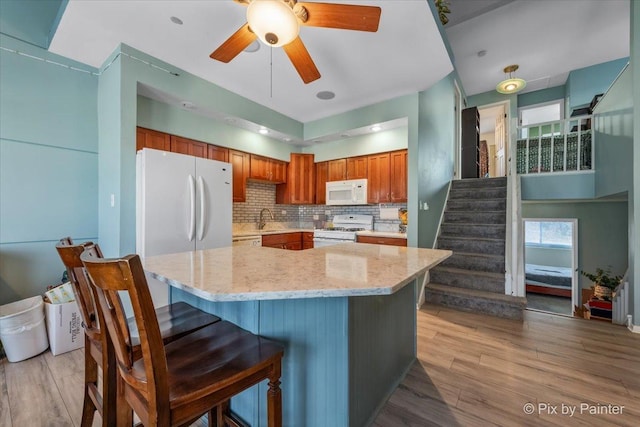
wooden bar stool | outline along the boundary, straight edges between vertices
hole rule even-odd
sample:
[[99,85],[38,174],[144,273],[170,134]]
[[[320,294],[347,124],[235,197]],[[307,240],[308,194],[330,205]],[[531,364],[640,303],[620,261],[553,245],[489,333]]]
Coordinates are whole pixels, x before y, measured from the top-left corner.
[[[86,252],[81,257],[97,295],[99,315],[104,321],[115,350],[118,369],[123,385],[118,391],[140,418],[144,426],[186,426],[208,412],[210,423],[213,417],[223,426],[231,397],[268,378],[267,404],[269,427],[279,427],[282,423],[282,411],[280,381],[283,346],[242,329],[227,321],[217,322],[166,345],[162,341],[158,323],[140,259],[137,255],[130,255],[121,259],[96,259]],[[118,291],[126,291],[130,296],[140,336],[142,359],[134,360],[128,344],[131,340]]]
[[[85,333],[85,383],[83,409],[81,423],[81,427],[92,426],[95,410],[101,414],[103,427],[117,424],[116,417],[122,417],[125,423],[131,421],[131,413],[118,412],[116,406],[116,385],[117,373],[112,344],[108,340],[106,331],[101,331],[94,303],[94,292],[88,281],[80,256],[88,247],[93,257],[103,258],[99,246],[89,243],[75,245],[68,237],[60,240],[56,247],[62,261],[67,269],[68,279],[72,284],[82,319]],[[196,330],[221,320],[220,318],[193,307],[181,301],[155,310],[160,327],[163,342],[170,342]],[[127,321],[133,337],[129,343],[134,359],[138,359],[142,356],[135,320],[131,319]],[[102,387],[98,387],[98,367],[103,370]]]

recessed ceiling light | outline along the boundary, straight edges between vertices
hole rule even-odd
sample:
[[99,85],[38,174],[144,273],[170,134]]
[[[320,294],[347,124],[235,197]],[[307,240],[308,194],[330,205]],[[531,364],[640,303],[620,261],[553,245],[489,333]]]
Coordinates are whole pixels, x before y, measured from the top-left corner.
[[334,98],[335,97],[335,93],[331,91],[319,91],[316,96],[320,99],[323,100],[329,100]]
[[379,132],[378,131],[382,130],[382,127],[379,125],[375,125],[371,127],[371,131],[375,132]]
[[245,52],[252,53],[258,51],[260,48],[260,44],[258,40],[254,40],[248,47],[244,49]]
[[179,18],[175,16],[171,16],[170,19],[170,21],[174,23],[174,24],[181,25],[183,24],[183,21]]
[[265,135],[269,133],[269,130],[265,128],[260,128],[258,132],[263,135]]
[[290,140],[292,139],[288,137],[284,137],[283,140],[283,141],[288,142],[292,141]]
[[195,107],[195,106],[192,102],[188,101],[182,101],[181,104],[182,107],[186,109],[194,109]]
[[351,136],[347,133],[344,133],[339,136],[343,137],[347,137]]

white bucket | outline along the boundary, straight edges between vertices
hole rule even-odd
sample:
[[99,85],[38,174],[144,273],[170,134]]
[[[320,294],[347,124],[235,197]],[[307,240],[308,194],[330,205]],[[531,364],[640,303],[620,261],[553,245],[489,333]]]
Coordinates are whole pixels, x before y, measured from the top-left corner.
[[44,304],[41,296],[35,296],[30,298],[12,303],[0,306],[0,338],[9,362],[18,362],[39,354],[48,348],[48,341],[44,319]]

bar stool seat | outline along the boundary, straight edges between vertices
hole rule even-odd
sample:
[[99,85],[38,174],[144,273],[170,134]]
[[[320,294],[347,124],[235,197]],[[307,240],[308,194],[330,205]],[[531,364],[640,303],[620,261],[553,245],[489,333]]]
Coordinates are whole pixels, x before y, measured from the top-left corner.
[[[126,423],[130,423],[132,413],[127,413],[116,407],[116,386],[117,372],[115,366],[115,358],[111,344],[107,339],[107,332],[100,329],[94,302],[95,298],[79,256],[88,248],[91,255],[98,258],[104,257],[98,245],[90,242],[74,245],[70,237],[65,237],[55,246],[67,270],[68,278],[72,284],[82,319],[85,333],[85,387],[81,427],[92,426],[94,415],[96,410],[101,414],[103,426],[112,426],[118,423],[117,418],[121,418]],[[220,321],[220,318],[193,307],[182,301],[155,310],[159,325],[163,342],[168,343],[206,326]],[[131,340],[129,344],[134,360],[141,358],[140,340],[135,320],[131,318],[126,321],[131,331]],[[98,386],[98,368],[102,369],[103,373],[102,387]]]
[[[96,292],[98,313],[104,321],[113,345],[122,386],[117,391],[135,412],[145,426],[187,426],[208,412],[210,425],[213,418],[220,427],[229,420],[228,408],[231,397],[264,380],[268,380],[267,403],[268,427],[282,426],[282,409],[280,385],[281,361],[284,351],[282,345],[244,330],[229,322],[223,321],[212,324],[165,345],[162,341],[150,294],[140,259],[137,255],[130,255],[121,259],[98,259],[85,252],[81,257]],[[123,291],[129,292],[140,335],[142,358],[134,361],[131,355],[129,329],[123,327],[125,320],[119,293]]]

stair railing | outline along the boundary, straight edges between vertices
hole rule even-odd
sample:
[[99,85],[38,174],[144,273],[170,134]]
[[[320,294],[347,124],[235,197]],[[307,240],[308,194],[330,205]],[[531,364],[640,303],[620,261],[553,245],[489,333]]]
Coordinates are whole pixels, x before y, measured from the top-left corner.
[[594,164],[593,135],[591,129],[592,115],[570,117],[569,119],[554,121],[525,126],[517,128],[517,140],[514,152],[517,172],[521,174],[531,174],[593,170]]
[[[525,296],[524,287],[524,261],[521,201],[521,190],[520,177],[517,172],[517,165],[515,160],[517,153],[517,139],[512,137],[510,144],[507,173],[506,231],[505,242],[505,294],[513,296]],[[511,129],[515,129],[514,125]]]

